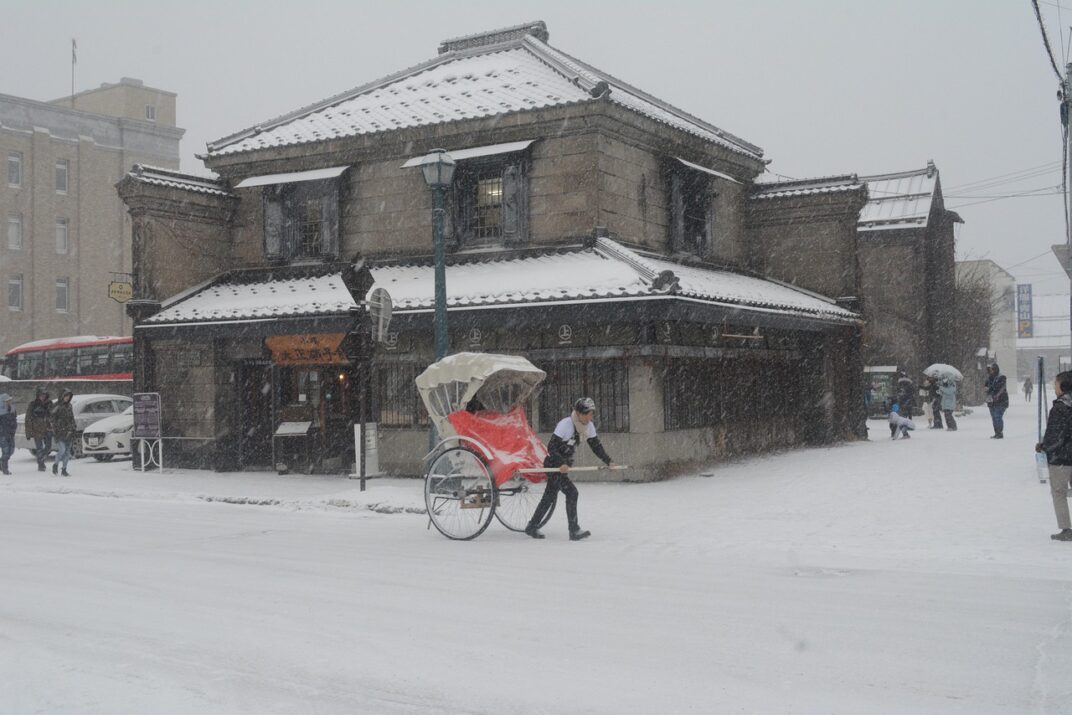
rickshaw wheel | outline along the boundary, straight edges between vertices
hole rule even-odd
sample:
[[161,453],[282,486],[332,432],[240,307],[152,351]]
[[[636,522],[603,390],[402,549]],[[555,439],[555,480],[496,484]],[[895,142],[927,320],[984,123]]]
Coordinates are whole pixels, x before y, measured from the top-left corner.
[[[498,487],[498,499],[495,516],[503,526],[511,530],[520,532],[525,530],[545,492],[547,483],[546,479],[534,482],[520,475],[516,475]],[[542,527],[550,520],[555,508],[554,502],[537,527]]]
[[480,535],[488,526],[495,512],[496,500],[496,491],[490,470],[484,461],[473,451],[459,446],[444,451],[433,460],[425,479],[425,500],[430,520],[445,537],[457,540],[468,540]]

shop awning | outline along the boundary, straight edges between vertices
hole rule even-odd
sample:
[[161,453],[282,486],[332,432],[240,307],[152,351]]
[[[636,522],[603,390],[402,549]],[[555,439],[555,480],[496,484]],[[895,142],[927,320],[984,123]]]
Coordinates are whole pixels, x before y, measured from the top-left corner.
[[260,186],[312,181],[337,178],[350,166],[345,165],[333,167],[306,171],[256,176],[247,178],[236,184],[234,188],[248,188]]
[[[634,250],[608,238],[599,238],[591,248],[562,249],[507,259],[478,260],[455,263],[446,267],[447,306],[452,310],[472,310],[531,306],[570,305],[580,306],[606,303],[663,300],[680,300],[835,323],[858,322],[860,317],[829,298],[782,283],[700,264],[681,264],[656,255]],[[434,301],[434,269],[430,263],[371,266],[374,281],[392,295],[395,315],[432,312]]]
[[186,293],[163,305],[162,310],[139,324],[138,328],[164,327],[179,324],[202,324],[228,322],[249,322],[284,318],[330,316],[345,316],[357,305],[344,283],[340,272],[331,272],[319,275],[280,277],[267,273],[255,276],[239,275],[222,278],[196,291]]
[[[536,140],[526,140],[515,142],[505,143],[454,150],[448,150],[447,154],[456,161],[459,161],[481,157],[518,152],[526,149]],[[425,155],[412,158],[404,163],[401,168],[410,168],[418,165]]]

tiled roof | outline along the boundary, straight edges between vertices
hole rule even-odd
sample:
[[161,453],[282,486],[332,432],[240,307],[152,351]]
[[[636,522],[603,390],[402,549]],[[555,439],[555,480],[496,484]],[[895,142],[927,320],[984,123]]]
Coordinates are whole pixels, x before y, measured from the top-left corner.
[[214,195],[233,196],[225,185],[211,178],[185,174],[169,169],[136,164],[128,174],[129,178],[137,182],[174,188]]
[[[629,300],[673,295],[719,304],[732,305],[765,312],[787,313],[840,321],[856,320],[858,316],[823,297],[776,282],[723,270],[678,264],[656,255],[637,252],[609,239],[600,238],[594,248],[568,250],[537,256],[454,264],[447,267],[447,304],[453,308],[476,308],[498,306]],[[392,297],[395,311],[411,312],[431,310],[434,300],[433,267],[428,263],[375,266],[372,271],[377,286],[385,288]]]
[[448,51],[437,58],[209,144],[209,157],[308,143],[401,129],[606,99],[625,108],[753,158],[760,158],[763,150],[616,79],[546,44],[536,35],[525,32],[504,41],[498,39],[515,35],[508,30],[494,34],[495,44],[479,44],[480,35],[474,35],[476,46]]
[[772,175],[766,174],[758,178],[750,197],[754,199],[763,199],[780,198],[853,191],[863,188],[863,184],[855,174],[803,179],[782,180],[784,179],[770,180],[766,179]]
[[338,272],[320,276],[283,279],[241,280],[236,278],[212,284],[164,306],[163,310],[143,322],[149,324],[247,320],[264,318],[345,314],[356,305]]
[[930,214],[938,181],[938,171],[931,162],[927,167],[919,170],[872,176],[860,177],[867,183],[870,199],[861,211],[858,226],[859,230],[864,231],[921,227],[926,225]]

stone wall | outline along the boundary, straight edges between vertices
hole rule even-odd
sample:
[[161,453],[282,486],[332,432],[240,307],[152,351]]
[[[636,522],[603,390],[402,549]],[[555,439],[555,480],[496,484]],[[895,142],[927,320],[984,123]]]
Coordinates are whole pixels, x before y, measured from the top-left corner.
[[856,242],[856,227],[859,211],[866,201],[866,191],[858,190],[804,196],[752,199],[747,204],[746,227],[749,250],[749,267],[759,273],[833,298],[860,297],[861,291]]

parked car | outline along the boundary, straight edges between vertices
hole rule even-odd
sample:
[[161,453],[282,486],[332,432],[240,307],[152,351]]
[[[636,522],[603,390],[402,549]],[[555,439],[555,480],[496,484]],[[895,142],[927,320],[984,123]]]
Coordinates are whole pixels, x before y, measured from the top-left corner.
[[[81,434],[88,426],[104,418],[116,416],[132,405],[132,399],[126,396],[109,394],[82,394],[73,396],[71,403],[78,433],[73,445],[74,457],[78,458],[82,456],[82,443]],[[26,438],[24,425],[25,411],[17,417],[16,448],[25,448],[36,456],[33,441]]]
[[133,413],[133,406],[124,410],[121,414],[103,419],[93,423],[82,432],[82,453],[87,456],[91,456],[98,461],[109,461],[117,455],[129,455],[132,451]]

